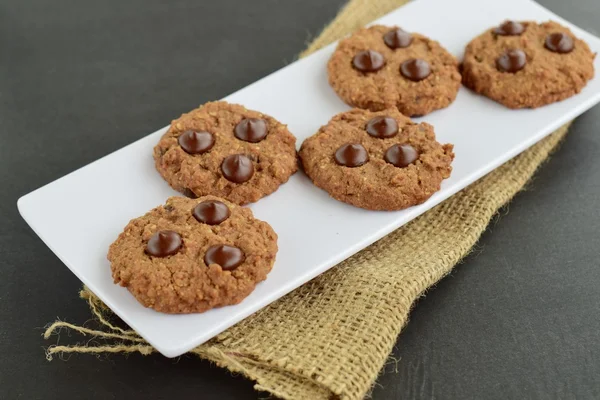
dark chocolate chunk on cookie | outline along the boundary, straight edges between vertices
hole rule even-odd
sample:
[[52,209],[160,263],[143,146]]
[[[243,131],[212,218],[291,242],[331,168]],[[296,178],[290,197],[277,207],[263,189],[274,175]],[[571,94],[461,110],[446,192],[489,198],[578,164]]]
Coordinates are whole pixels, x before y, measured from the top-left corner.
[[538,23],[531,21],[506,21],[498,26],[490,29],[471,41],[466,48],[463,65],[463,83],[474,91],[490,98],[510,108],[534,108],[565,99],[579,93],[594,75],[593,61],[595,56],[586,43],[575,37],[569,29],[555,22]]
[[247,109],[242,106],[221,101],[208,103],[176,119],[154,148],[154,157],[157,170],[172,187],[191,198],[208,195],[220,196],[240,205],[253,202],[273,192],[297,170],[297,162],[295,146],[295,138],[288,130],[286,126],[268,115]]
[[348,38],[340,41],[328,64],[329,83],[343,101],[353,106],[374,111],[395,107],[405,115],[424,115],[438,109],[446,107],[454,101],[460,86],[460,77],[457,60],[437,42],[419,34],[406,32],[400,28],[378,25],[361,29]]
[[164,206],[159,206],[139,218],[131,220],[110,248],[108,254],[114,282],[127,288],[140,303],[161,312],[170,313],[188,313],[203,312],[211,308],[240,303],[253,290],[257,283],[265,279],[273,266],[277,250],[277,235],[267,223],[254,218],[250,209],[240,207],[223,199],[209,196],[193,200],[181,197],[170,197]]
[[451,164],[454,157],[452,144],[442,145],[436,141],[433,127],[426,123],[416,124],[393,108],[378,112],[356,109],[336,115],[314,135],[303,142],[300,152],[300,156],[305,171],[315,185],[327,191],[333,198],[362,208],[374,210],[399,210],[424,202],[439,189],[442,180],[449,177],[452,169]]

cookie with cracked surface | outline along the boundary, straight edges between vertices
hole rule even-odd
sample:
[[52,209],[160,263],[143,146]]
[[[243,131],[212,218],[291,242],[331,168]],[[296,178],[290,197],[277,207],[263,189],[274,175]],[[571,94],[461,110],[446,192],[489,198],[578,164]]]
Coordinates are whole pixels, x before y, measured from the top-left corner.
[[453,145],[449,144],[442,145],[436,141],[433,127],[426,123],[415,123],[394,108],[378,112],[356,109],[336,115],[314,135],[304,141],[300,151],[300,156],[305,171],[315,185],[326,191],[335,199],[363,208],[373,210],[399,210],[424,202],[434,193],[439,190],[442,180],[449,177],[452,169],[451,164],[454,157]]
[[471,41],[466,47],[462,70],[463,83],[474,91],[513,109],[526,108],[535,108],[565,99],[579,93],[594,75],[593,61],[595,56],[585,42],[575,37],[569,29],[555,22],[551,21],[539,24],[533,21],[505,21],[498,26],[490,29]]
[[258,283],[265,280],[274,263],[277,250],[277,236],[268,223],[255,219],[250,209],[240,207],[226,200],[212,196],[195,199],[172,197],[167,200],[166,204],[155,208],[139,218],[131,220],[110,248],[108,254],[114,282],[127,288],[142,305],[164,313],[199,313],[216,307],[237,304],[250,294]]
[[285,125],[268,115],[247,109],[242,106],[219,101],[207,103],[173,121],[154,149],[155,167],[165,180],[175,189],[192,198],[208,195],[218,196],[240,205],[254,202],[271,193],[288,180],[291,175],[297,171],[297,159],[295,147],[295,137],[290,133]]
[[460,87],[461,79],[456,58],[435,41],[417,33],[409,33],[397,27],[376,25],[359,30],[349,37],[340,41],[327,66],[330,85],[342,100],[352,106],[377,111],[394,107],[407,116],[421,116],[450,105],[454,100]]

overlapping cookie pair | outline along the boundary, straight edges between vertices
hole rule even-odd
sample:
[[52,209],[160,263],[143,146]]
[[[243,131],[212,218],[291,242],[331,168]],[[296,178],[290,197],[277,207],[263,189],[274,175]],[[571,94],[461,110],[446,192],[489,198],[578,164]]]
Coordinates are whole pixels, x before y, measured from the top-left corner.
[[225,102],[211,102],[176,119],[154,148],[155,168],[171,186],[188,197],[171,197],[166,203],[131,221],[110,248],[108,255],[114,282],[127,288],[142,305],[167,313],[186,313],[203,312],[211,308],[238,303],[251,293],[257,283],[264,280],[274,264],[277,251],[277,236],[268,223],[256,219],[250,209],[238,206],[255,201],[273,192],[297,170],[296,140],[284,124],[267,115]]

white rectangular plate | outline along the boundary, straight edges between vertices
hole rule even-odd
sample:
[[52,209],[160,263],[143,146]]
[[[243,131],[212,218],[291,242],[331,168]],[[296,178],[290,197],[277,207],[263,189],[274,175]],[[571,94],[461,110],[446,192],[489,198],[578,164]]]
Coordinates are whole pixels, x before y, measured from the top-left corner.
[[[452,106],[422,118],[435,126],[438,141],[454,143],[456,156],[451,177],[443,183],[441,190],[424,204],[400,212],[371,212],[337,202],[315,186],[300,172],[273,194],[250,206],[257,217],[270,223],[279,236],[279,251],[275,265],[267,280],[240,304],[191,315],[167,315],[142,307],[125,288],[113,284],[106,254],[108,248],[130,219],[142,215],[175,194],[154,169],[152,149],[166,129],[162,129],[21,198],[18,203],[21,215],[41,238],[71,270],[119,316],[165,356],[175,357],[202,343],[340,262],[444,200],[524,150],[560,126],[600,101],[600,79],[594,78],[579,95],[565,101],[534,110],[511,110],[462,88]],[[300,60],[229,96],[225,100],[267,113],[287,124],[298,139],[298,146],[335,114],[348,109],[337,97],[327,82],[326,63],[335,47],[331,45],[307,58]],[[437,39],[456,56],[461,57],[465,44],[481,32],[505,19],[546,21],[552,19],[567,25],[595,51],[600,50],[600,40],[576,27],[529,0],[482,1],[478,0],[418,0],[381,18],[377,23],[402,27]],[[600,70],[598,57],[595,63],[596,71]]]

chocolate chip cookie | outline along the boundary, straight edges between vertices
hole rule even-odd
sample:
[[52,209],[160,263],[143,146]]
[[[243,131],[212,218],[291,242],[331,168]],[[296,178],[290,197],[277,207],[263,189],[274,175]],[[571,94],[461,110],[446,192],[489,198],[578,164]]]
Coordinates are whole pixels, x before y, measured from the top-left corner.
[[212,308],[239,303],[252,292],[258,282],[265,280],[273,265],[277,251],[277,236],[268,223],[254,219],[251,209],[240,207],[223,199],[209,196],[196,199],[170,197],[165,205],[157,207],[141,217],[133,219],[110,247],[108,254],[114,282],[127,288],[142,305],[164,313],[192,313],[203,312]]
[[459,73],[457,60],[437,42],[417,33],[409,33],[398,27],[376,26],[360,29],[351,36],[340,41],[328,64],[329,83],[343,101],[352,106],[377,111],[395,107],[402,113],[409,116],[420,116],[448,106],[454,101],[460,86],[461,77]]
[[451,164],[454,157],[453,145],[449,144],[442,145],[436,141],[433,127],[426,123],[415,124],[395,108],[377,112],[356,109],[336,115],[314,135],[304,141],[299,154],[305,171],[315,185],[325,190],[335,199],[363,208],[373,210],[399,210],[424,202],[435,192],[440,189],[441,180],[449,177],[452,169]]
[[219,196],[240,205],[253,202],[273,192],[293,174],[297,171],[297,159],[295,147],[295,137],[290,133],[285,125],[268,115],[247,109],[242,106],[219,101],[207,103],[173,121],[169,129],[154,148],[154,156],[156,168],[166,181],[175,189],[192,198],[207,195]]
[[553,21],[538,24],[532,21],[505,21],[498,26],[493,27],[471,41],[466,48],[463,65],[463,83],[474,91],[490,98],[510,108],[535,108],[565,99],[579,93],[594,75],[593,61],[595,56],[585,42],[575,37],[569,29]]

